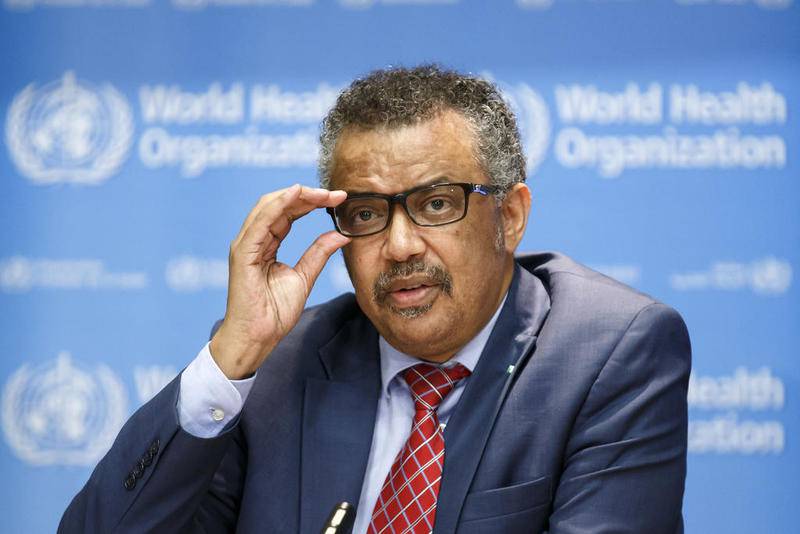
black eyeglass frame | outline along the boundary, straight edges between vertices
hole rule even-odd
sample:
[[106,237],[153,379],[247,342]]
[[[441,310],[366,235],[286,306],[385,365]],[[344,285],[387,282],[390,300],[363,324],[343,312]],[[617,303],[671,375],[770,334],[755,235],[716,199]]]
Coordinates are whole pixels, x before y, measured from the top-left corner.
[[[381,229],[364,234],[352,234],[344,232],[340,227],[336,215],[336,208],[327,207],[326,210],[332,219],[336,230],[341,234],[348,237],[365,237],[377,234],[385,230],[390,224],[394,213],[393,204],[400,204],[408,217],[414,224],[423,227],[432,227],[443,226],[457,222],[465,218],[468,212],[470,193],[476,193],[486,196],[500,192],[501,188],[485,184],[465,183],[455,183],[443,182],[430,185],[419,186],[394,195],[389,195],[377,193],[360,193],[348,194],[347,200],[361,198],[372,198],[386,200],[389,205],[389,209],[385,224]],[[460,187],[464,192],[464,212],[459,218],[445,223],[429,224],[418,223],[408,210],[406,201],[408,196],[418,192],[443,186],[449,186]]]

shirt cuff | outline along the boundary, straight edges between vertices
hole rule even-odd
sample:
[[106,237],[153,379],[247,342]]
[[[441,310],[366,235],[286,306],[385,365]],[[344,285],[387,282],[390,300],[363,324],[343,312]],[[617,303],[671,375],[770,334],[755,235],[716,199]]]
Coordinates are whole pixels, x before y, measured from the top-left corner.
[[208,438],[217,436],[240,412],[255,380],[255,376],[240,380],[229,380],[219,368],[213,358],[207,343],[197,356],[181,374],[178,407],[179,422],[183,430],[197,437]]

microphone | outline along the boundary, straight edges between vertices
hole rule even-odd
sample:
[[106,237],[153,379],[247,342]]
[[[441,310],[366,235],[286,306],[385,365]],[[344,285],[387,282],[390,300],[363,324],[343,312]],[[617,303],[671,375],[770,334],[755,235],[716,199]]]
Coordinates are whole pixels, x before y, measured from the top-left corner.
[[347,502],[341,502],[333,508],[320,534],[351,534],[355,517],[355,508]]

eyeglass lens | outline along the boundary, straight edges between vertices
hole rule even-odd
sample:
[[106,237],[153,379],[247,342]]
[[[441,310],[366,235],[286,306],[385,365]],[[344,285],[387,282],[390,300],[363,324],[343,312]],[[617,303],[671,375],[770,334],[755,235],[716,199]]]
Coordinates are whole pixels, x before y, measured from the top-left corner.
[[[456,221],[464,215],[466,203],[464,190],[460,187],[446,184],[413,192],[406,197],[406,206],[409,217],[418,225],[433,226],[445,224]],[[361,235],[379,231],[387,226],[390,207],[389,199],[377,197],[356,197],[347,200],[335,209],[338,224],[343,232],[352,235]]]

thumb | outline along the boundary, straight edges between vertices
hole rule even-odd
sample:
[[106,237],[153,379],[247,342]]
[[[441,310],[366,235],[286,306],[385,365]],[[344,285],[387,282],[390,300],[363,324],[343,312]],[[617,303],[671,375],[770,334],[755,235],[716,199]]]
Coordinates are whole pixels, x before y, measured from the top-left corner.
[[351,239],[342,235],[335,231],[330,231],[319,236],[305,252],[294,267],[295,271],[305,280],[306,286],[306,293],[309,294],[317,278],[332,254],[337,250],[349,243]]

